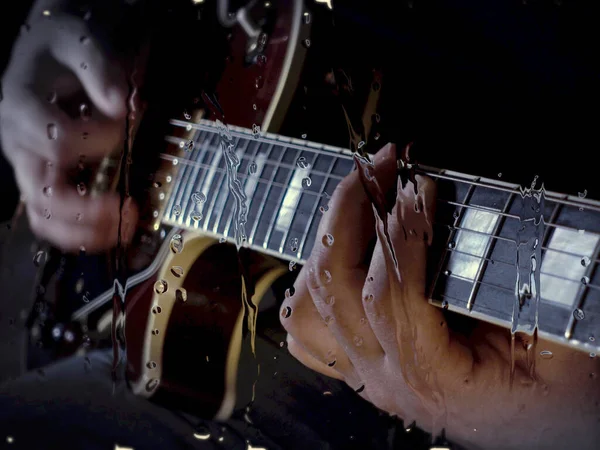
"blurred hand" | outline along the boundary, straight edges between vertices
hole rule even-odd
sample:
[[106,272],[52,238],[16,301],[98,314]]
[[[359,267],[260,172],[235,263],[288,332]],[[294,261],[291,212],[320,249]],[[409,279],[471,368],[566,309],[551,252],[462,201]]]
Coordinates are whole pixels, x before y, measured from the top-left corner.
[[[0,105],[0,135],[2,148],[8,160],[12,164],[21,194],[25,199],[28,216],[33,232],[65,251],[76,251],[83,247],[90,252],[100,251],[113,247],[117,241],[120,212],[119,194],[111,193],[90,197],[88,188],[69,180],[68,173],[82,164],[90,165],[122,145],[125,134],[126,103],[128,92],[124,74],[115,63],[108,58],[92,35],[83,19],[53,11],[49,15],[41,14],[39,4],[33,10],[16,43],[7,69],[2,80],[4,98]],[[123,211],[122,238],[126,241],[132,238],[138,214],[136,206],[128,199]]]
[[[441,310],[429,304],[425,292],[426,249],[431,238],[435,185],[431,179],[417,176],[418,195],[410,181],[403,190],[399,183],[396,206],[387,217],[390,242],[386,239],[383,222],[376,216],[357,171],[353,171],[337,188],[320,226],[316,246],[295,283],[295,291],[282,305],[280,320],[288,332],[289,351],[302,363],[316,371],[344,381],[366,399],[381,409],[403,418],[407,425],[414,421],[424,430],[438,434],[444,427],[447,438],[468,448],[503,449],[595,448],[600,434],[600,387],[596,378],[600,371],[598,361],[587,354],[543,341],[537,342],[535,378],[530,376],[522,343],[517,342],[516,367],[512,389],[510,385],[511,356],[509,331],[483,323],[469,338],[449,330]],[[389,145],[375,156],[374,176],[384,192],[393,188],[396,182],[395,148]],[[540,359],[540,350],[551,350],[553,359]],[[375,251],[369,256],[369,242],[377,238]]]

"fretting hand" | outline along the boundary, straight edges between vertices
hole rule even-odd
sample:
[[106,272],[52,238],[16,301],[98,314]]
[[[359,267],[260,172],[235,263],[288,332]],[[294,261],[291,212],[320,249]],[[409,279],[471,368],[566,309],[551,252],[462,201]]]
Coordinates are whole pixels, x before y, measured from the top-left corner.
[[[409,182],[403,190],[399,183],[396,205],[387,218],[391,248],[386,237],[382,220],[376,215],[358,174],[355,170],[339,185],[321,222],[315,247],[295,284],[295,292],[282,304],[281,321],[288,333],[289,351],[306,366],[326,375],[342,380],[377,407],[437,434],[444,428],[448,439],[470,448],[527,449],[595,448],[599,434],[600,392],[596,376],[600,371],[598,361],[587,354],[542,341],[537,344],[538,351],[549,350],[555,356],[549,360],[536,356],[535,380],[528,375],[525,350],[517,351],[513,387],[510,387],[511,354],[509,331],[482,323],[471,336],[467,337],[450,330],[441,310],[429,304],[425,295],[426,252],[431,234],[436,187],[431,179],[417,176],[418,194],[414,195],[414,185]],[[395,146],[388,145],[375,156],[374,175],[383,191],[391,190],[396,182]],[[373,254],[369,255],[369,244],[375,237],[377,241]]]
[[[14,46],[11,59],[2,81],[4,98],[0,105],[0,133],[2,149],[14,169],[16,179],[25,202],[31,227],[35,233],[65,251],[77,251],[82,247],[91,252],[106,250],[116,244],[120,217],[120,197],[115,193],[90,197],[87,187],[68,180],[68,173],[82,162],[86,165],[95,163],[122,144],[125,134],[127,88],[124,75],[102,49],[91,33],[84,19],[45,9],[42,1],[34,7]],[[128,200],[123,209],[122,239],[131,240],[138,214],[135,204]],[[90,101],[76,102],[74,112],[68,113],[64,105],[84,92]]]

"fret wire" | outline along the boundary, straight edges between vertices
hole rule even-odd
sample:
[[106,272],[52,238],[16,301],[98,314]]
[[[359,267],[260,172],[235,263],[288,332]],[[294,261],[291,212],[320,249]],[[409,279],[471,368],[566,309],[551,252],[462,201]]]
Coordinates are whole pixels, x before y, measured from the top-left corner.
[[[508,288],[504,286],[498,285],[481,280],[475,280],[465,277],[451,273],[448,275],[448,278],[453,278],[461,280],[470,283],[478,284],[487,287],[491,287],[508,292],[514,295],[514,288]],[[456,299],[459,300],[461,299]]]
[[[504,215],[509,218],[518,219],[518,217],[511,214],[504,214],[495,212],[493,210],[475,205],[467,205],[463,203],[446,200],[447,199],[437,198],[436,203],[443,203],[455,206],[487,212],[494,212],[494,213]],[[282,183],[261,179],[257,179],[258,183],[268,184],[269,183],[275,186],[299,191],[303,189],[286,186]],[[547,226],[570,231],[575,231],[579,232],[580,230],[569,226],[552,223],[548,223]],[[305,195],[311,195],[318,196],[319,194],[312,191],[305,191]],[[168,155],[164,155],[162,159],[178,159]],[[240,174],[238,178],[247,178],[247,175]],[[186,162],[179,161],[179,164],[186,164]],[[226,171],[223,169],[217,169],[217,171]],[[548,200],[557,202],[553,198]],[[202,166],[211,167],[208,165],[204,165]]]
[[[246,220],[248,221],[250,218],[250,212],[254,199],[258,185],[258,182],[253,191],[247,204],[247,215]],[[260,154],[260,150],[262,146],[258,141],[255,149],[252,153],[252,155],[250,164],[256,160]],[[252,179],[249,173],[248,176],[244,178],[242,183],[245,193],[246,186],[248,182]],[[227,236],[228,232],[231,222],[228,222],[228,224],[224,232],[224,235]],[[231,214],[230,220],[233,221],[233,214]],[[238,177],[240,176],[238,172]],[[259,175],[256,176],[259,177]]]
[[[501,240],[507,242],[514,243],[516,242],[512,239],[500,236],[493,236],[483,232],[466,228],[460,227],[455,227],[455,229],[486,236],[492,239]],[[551,248],[544,246],[542,246],[541,250],[550,250],[557,253],[566,255],[570,256],[581,257],[581,255],[570,252],[563,250]],[[439,226],[443,227],[447,227],[451,225],[449,225],[437,222],[433,222],[433,224]],[[597,258],[594,262],[600,262]]]
[[[278,164],[272,161],[266,161],[265,164],[272,165],[277,165],[277,168],[282,168],[295,169],[296,167],[295,165],[282,162],[283,163]],[[325,176],[327,174],[317,171],[313,172],[314,176],[315,175]],[[188,142],[184,140],[179,138],[171,137],[167,138],[172,139],[177,142],[181,141]],[[332,177],[341,181],[343,178],[343,176],[336,175],[332,175]],[[256,141],[257,143],[261,141],[254,139],[243,139],[243,141],[248,142]],[[285,150],[297,149],[294,147],[289,147],[281,145]],[[173,156],[167,153],[162,153],[158,156]],[[313,157],[315,158],[320,155],[313,153]],[[239,159],[248,159],[248,157],[243,157]],[[334,155],[339,156],[334,153],[329,154],[332,156]],[[305,151],[309,148],[306,148],[302,151]]]
[[[226,206],[230,195],[234,204],[234,205],[231,209],[226,220],[223,235],[228,238],[229,229],[233,222],[234,218],[235,205],[236,201],[235,196],[231,195],[231,192],[228,188],[228,196],[224,204],[224,209]],[[240,182],[244,194],[245,196],[245,187],[250,177],[241,178],[239,170],[242,166],[242,162],[244,158],[241,157],[239,158],[240,164],[238,167],[238,171],[236,171],[236,175]],[[250,144],[250,140],[244,140],[243,144],[244,146],[242,149],[242,156],[247,150]],[[249,205],[246,203],[247,211],[249,211]],[[257,144],[257,149],[259,146]]]
[[[520,186],[503,182],[512,187],[500,186],[489,183],[480,182],[478,181],[466,180],[457,176],[453,176],[444,174],[444,170],[426,166],[416,166],[415,171],[420,174],[428,176],[432,178],[436,178],[443,179],[455,182],[460,182],[466,184],[473,184],[477,186],[484,187],[509,193],[513,193],[521,195],[521,191]],[[579,202],[568,199],[569,195],[552,192],[545,192],[545,197],[550,200],[567,206],[582,207],[591,211],[600,212],[600,203],[594,200],[582,201]]]
[[[186,189],[191,172],[196,169],[195,165],[191,164],[192,165],[186,165],[183,171],[182,176],[178,183],[177,190],[174,196],[174,200],[173,204],[170,208],[166,213],[170,219],[177,223],[179,221],[179,217],[175,217],[173,214],[173,210],[176,206],[180,206],[183,195]],[[178,158],[178,163],[183,159],[187,161],[193,161],[199,152],[201,150],[195,147],[192,152],[186,155],[185,154],[186,158]],[[182,140],[184,143],[188,140]]]
[[[584,293],[587,293],[587,288],[594,288],[595,286],[589,283],[585,284],[580,281],[580,286],[576,298],[576,302],[575,309],[581,308],[583,304],[584,298]],[[564,334],[565,338],[570,339],[572,336],[573,330],[575,326],[575,318],[573,314],[570,314],[568,323]],[[585,272],[584,276],[590,279],[593,271],[597,266],[597,264],[592,264],[590,263]],[[600,254],[600,240],[596,245],[592,255],[595,260]]]
[[[189,226],[190,215],[188,211],[188,207],[192,203],[191,196],[197,184],[200,171],[197,166],[192,173],[185,188],[183,197],[180,202],[181,212],[181,217],[180,221],[188,226]],[[198,162],[207,156],[211,157],[215,155],[208,154],[208,149],[210,148],[212,140],[212,136],[205,138],[200,147],[199,151],[195,158]],[[209,163],[209,165],[213,165]]]
[[[270,192],[271,184],[267,182],[267,188],[266,188],[260,203],[257,211],[257,215],[250,234],[248,237],[248,241],[251,245],[254,241],[254,238],[263,212]],[[272,153],[272,151],[276,144],[272,144],[269,148],[269,153],[266,158],[268,160]],[[283,147],[279,156],[279,162],[283,158],[284,152]],[[272,178],[274,179],[277,169],[276,167],[273,171]],[[264,173],[266,167],[266,163],[262,170],[260,174]]]
[[[455,206],[466,206],[471,209],[498,214],[499,216],[503,216],[507,218],[515,219],[519,220],[521,218],[518,216],[513,214],[496,212],[490,209],[476,205],[465,205],[460,203],[447,200],[443,199],[437,199],[436,202],[444,203]],[[553,223],[544,223],[548,227],[553,227],[559,229],[567,230],[572,231],[579,231],[578,229],[564,225]]]
[[[520,186],[514,184],[502,182],[503,186],[499,186],[500,183],[490,179],[485,184],[480,177],[475,177],[475,180],[466,180],[460,177],[446,174],[448,171],[424,165],[415,165],[415,170],[419,173],[432,177],[445,179],[470,185],[474,184],[482,187],[486,187],[496,190],[520,194]],[[308,141],[301,141],[283,136],[267,133],[265,137],[259,137],[259,141],[267,143],[276,142],[282,142],[285,144],[278,144],[294,148],[321,153],[336,153],[340,158],[349,159],[353,159],[350,150],[339,147],[330,146]],[[597,201],[576,202],[568,199],[566,195],[552,192],[546,192],[546,197],[552,200],[566,205],[583,207],[600,213],[600,205]],[[201,119],[200,123],[194,124],[180,120],[172,119],[169,123],[175,126],[184,127],[190,126],[211,132],[216,132],[216,123]],[[240,137],[247,138],[252,135],[252,131],[240,127],[230,126],[232,133]]]
[[[457,230],[462,229],[462,228],[456,225],[462,220],[463,216],[463,211],[462,206],[460,210],[457,217],[454,217],[454,221],[446,242],[444,248],[443,254],[442,254],[437,266],[434,279],[431,285],[429,298],[432,298],[436,287],[439,280],[440,274],[446,260],[449,262],[448,256],[450,244],[457,234]],[[475,185],[470,185],[464,198],[463,203],[468,202],[474,193]]]
[[[282,189],[280,194],[276,203],[277,207],[269,222],[269,225],[263,241],[263,248],[268,248],[268,244],[271,236],[279,213],[287,192],[287,189]],[[286,186],[289,186],[291,181],[294,174],[294,170],[290,170],[286,178]],[[302,153],[301,151],[296,151],[293,159],[296,161]],[[284,148],[283,153],[287,152]]]
[[[297,258],[301,259],[304,251],[304,247],[316,217],[320,201],[321,200],[316,200],[312,208],[311,214],[308,221],[303,234],[302,239],[298,248]],[[328,181],[331,179],[330,175],[332,175],[333,170],[337,161],[338,160],[334,157],[331,162],[328,168],[327,174],[324,179],[319,190],[319,199],[322,197],[323,193]],[[312,249],[309,249],[310,252]]]
[[[480,262],[476,274],[475,280],[479,282],[482,278],[487,265],[486,258],[491,255],[497,241],[493,239],[487,239],[486,246],[484,252],[484,258]],[[467,309],[471,312],[474,301],[478,291],[479,284],[473,284],[467,303]],[[495,224],[492,232],[492,236],[498,235],[505,220],[505,216],[500,216]],[[512,202],[515,197],[515,193],[510,194],[502,210],[502,214],[506,212],[512,203]]]
[[[553,278],[559,279],[570,282],[581,282],[577,279],[573,279],[559,275],[551,273],[540,271],[540,274]],[[514,262],[508,262],[503,260],[497,259],[486,258],[485,261],[489,263],[496,264],[496,263],[514,267]],[[466,256],[477,258],[481,258],[480,256],[466,252],[461,251],[454,249],[449,249],[449,252],[459,254]],[[594,289],[600,289],[600,285],[588,284],[587,286]],[[513,289],[511,292],[515,291]]]
[[[223,176],[220,180],[220,183],[215,194],[217,204],[220,206],[217,210],[217,214],[215,223],[213,227],[213,232],[217,234],[222,234],[217,231],[224,213],[225,207],[229,198],[230,193],[228,169],[227,167],[229,163],[226,155],[223,149],[223,140],[220,143],[220,149],[224,163]],[[236,151],[240,141],[241,140],[234,141],[234,151]]]
[[[288,241],[290,232],[294,223],[294,219],[295,219],[298,212],[300,203],[301,203],[304,192],[301,192],[296,206],[293,212],[289,228],[285,231],[282,237],[279,247],[279,253],[285,253],[285,245]],[[312,159],[310,163],[310,168],[313,168],[315,166],[317,159],[319,155],[314,154]],[[317,173],[311,170],[308,176],[310,177],[313,173]],[[322,184],[327,182],[327,177],[325,177]],[[333,161],[336,158],[332,157]],[[308,221],[310,222],[310,217]]]

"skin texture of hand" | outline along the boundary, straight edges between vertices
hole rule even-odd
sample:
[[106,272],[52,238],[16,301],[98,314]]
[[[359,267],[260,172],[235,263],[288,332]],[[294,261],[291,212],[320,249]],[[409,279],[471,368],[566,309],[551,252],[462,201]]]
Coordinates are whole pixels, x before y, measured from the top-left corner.
[[[468,338],[448,328],[442,311],[428,303],[425,293],[426,253],[432,230],[435,184],[431,179],[417,176],[417,195],[410,181],[403,190],[398,180],[396,205],[387,217],[389,241],[385,234],[384,223],[374,209],[357,170],[344,179],[338,187],[321,222],[315,248],[296,281],[293,294],[284,300],[280,316],[282,324],[288,332],[289,351],[307,367],[343,381],[377,407],[435,434],[444,429],[447,438],[468,448],[501,449],[533,449],[596,448],[596,441],[600,436],[600,387],[595,375],[600,373],[599,360],[587,354],[543,341],[536,343],[534,379],[528,370],[527,353],[521,340],[516,341],[516,368],[511,388],[511,339],[509,331],[483,323]],[[395,147],[389,144],[376,155],[373,173],[382,193],[391,190],[397,181],[395,166]],[[541,359],[539,353],[543,350],[552,351],[553,359]],[[369,244],[374,238],[378,241],[371,256]]]
[[[2,148],[13,168],[18,185],[25,202],[30,225],[35,234],[65,251],[78,251],[82,246],[89,252],[103,251],[114,246],[117,241],[120,216],[120,196],[116,193],[91,196],[69,179],[68,172],[97,162],[123,144],[125,133],[126,104],[128,89],[124,75],[106,55],[92,35],[85,20],[50,9],[48,14],[41,13],[43,2],[34,6],[21,34],[15,43],[9,65],[2,80],[4,98],[0,105],[0,133]],[[131,240],[138,214],[136,205],[129,198],[123,207],[122,239],[126,242]],[[64,106],[82,95],[88,98],[68,107]]]

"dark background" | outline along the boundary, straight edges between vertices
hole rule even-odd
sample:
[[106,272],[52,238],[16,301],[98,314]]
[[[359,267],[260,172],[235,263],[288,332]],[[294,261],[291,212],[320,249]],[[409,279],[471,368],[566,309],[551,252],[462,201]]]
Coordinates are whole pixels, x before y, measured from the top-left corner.
[[[593,2],[569,0],[485,0],[418,0],[397,2],[346,0],[333,3],[333,18],[326,18],[315,25],[310,58],[320,60],[320,67],[343,66],[358,82],[375,68],[382,69],[381,142],[390,140],[402,144],[414,139],[423,163],[490,177],[501,177],[506,181],[529,184],[537,174],[549,190],[566,192],[575,195],[587,188],[588,197],[600,198],[597,185],[595,160],[598,149],[598,124],[599,75],[595,59],[600,39]],[[311,124],[302,126],[309,129],[309,139],[347,146],[347,134],[339,107],[315,94],[306,101]],[[3,12],[1,19],[0,63],[4,67],[14,38],[31,2],[22,0]],[[12,213],[18,197],[10,169],[4,160],[0,160],[0,189],[4,201],[0,219],[7,219]],[[166,26],[164,35],[179,43],[185,42],[184,30]],[[197,54],[196,65],[202,57],[202,43],[187,41],[187,59],[192,51]],[[325,6],[309,1],[306,5],[321,12]],[[291,125],[290,133],[301,132]]]

